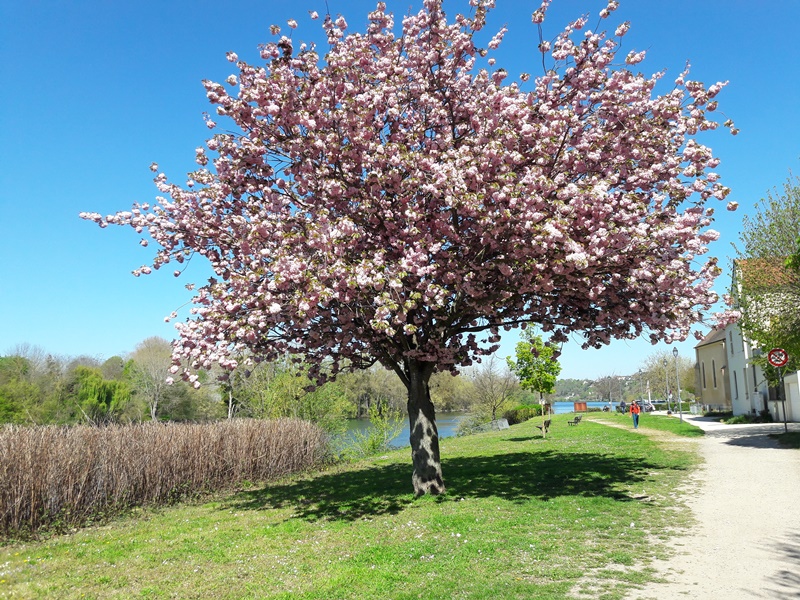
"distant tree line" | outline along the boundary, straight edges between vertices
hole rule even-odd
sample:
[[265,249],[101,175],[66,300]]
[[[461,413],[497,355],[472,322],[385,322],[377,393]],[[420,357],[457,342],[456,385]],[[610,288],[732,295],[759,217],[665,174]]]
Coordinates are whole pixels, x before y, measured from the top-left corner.
[[[155,336],[139,343],[132,353],[103,360],[87,356],[61,358],[31,345],[20,345],[0,358],[0,423],[29,424],[86,424],[135,423],[149,421],[207,421],[238,417],[265,419],[289,417],[311,421],[332,432],[342,429],[346,420],[376,413],[404,411],[408,394],[395,375],[379,366],[351,373],[342,373],[334,380],[315,388],[301,367],[288,358],[235,369],[226,380],[220,380],[217,372],[198,372],[199,387],[178,379],[170,383],[171,343]],[[457,376],[438,372],[431,379],[431,395],[438,412],[468,411],[479,424],[501,417],[505,411],[518,405],[537,405],[542,397],[551,401],[630,400],[647,396],[648,381],[654,401],[665,397],[668,378],[671,390],[675,385],[675,363],[671,353],[656,353],[647,359],[637,374],[627,376],[609,375],[596,379],[554,379],[560,366],[538,336],[527,335],[517,350],[516,360],[502,361],[490,356]],[[678,366],[684,399],[694,394],[694,361],[679,358]]]
[[[199,387],[171,376],[171,343],[164,339],[153,337],[143,340],[131,353],[102,360],[88,356],[64,358],[27,344],[20,345],[0,357],[0,422],[24,425],[136,423],[150,421],[205,421],[239,417],[266,419],[293,417],[315,422],[330,432],[342,429],[346,419],[369,416],[370,411],[405,411],[407,392],[394,374],[378,366],[338,376],[335,380],[315,388],[301,367],[288,358],[236,369],[223,381],[217,372],[197,372]],[[490,420],[516,404],[538,401],[538,397],[521,389],[517,378],[502,361],[490,358],[457,376],[440,372],[431,379],[431,394],[439,412],[470,411],[482,421]]]
[[649,397],[655,402],[665,401],[670,392],[677,399],[677,391],[676,376],[680,381],[681,397],[685,400],[693,400],[696,390],[694,359],[681,356],[675,358],[669,351],[660,351],[652,354],[644,360],[637,372],[627,375],[608,374],[595,379],[559,379],[556,383],[552,399],[556,401],[611,401],[618,402],[622,400],[629,402],[635,399],[647,399],[649,389]]
[[181,381],[169,386],[166,381],[170,365],[171,347],[169,342],[160,338],[147,338],[127,357],[116,356],[103,360],[88,356],[66,358],[50,354],[37,347],[22,344],[0,359],[0,422],[19,424],[65,424],[84,423],[93,425],[161,420],[179,421],[215,419],[222,414],[217,397],[212,389],[197,389]]

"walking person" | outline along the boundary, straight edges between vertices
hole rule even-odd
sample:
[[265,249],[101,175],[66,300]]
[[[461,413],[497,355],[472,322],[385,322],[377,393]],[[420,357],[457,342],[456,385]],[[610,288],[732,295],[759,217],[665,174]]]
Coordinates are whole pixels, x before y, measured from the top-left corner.
[[634,429],[638,429],[639,420],[639,416],[641,411],[638,401],[634,400],[630,406],[630,413],[632,417],[633,421]]

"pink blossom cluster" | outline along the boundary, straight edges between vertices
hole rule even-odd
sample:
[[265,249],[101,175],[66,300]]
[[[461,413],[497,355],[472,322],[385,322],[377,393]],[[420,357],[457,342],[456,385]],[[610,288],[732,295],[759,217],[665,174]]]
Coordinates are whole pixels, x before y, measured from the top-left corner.
[[[503,42],[504,28],[482,48],[477,41],[493,2],[473,0],[474,12],[447,20],[441,0],[426,0],[421,12],[404,18],[399,32],[382,2],[370,15],[365,33],[350,33],[345,19],[327,17],[323,23],[330,45],[323,61],[314,46],[299,45],[275,28],[275,40],[261,46],[262,66],[251,65],[229,54],[239,71],[224,83],[203,82],[218,118],[230,120],[238,133],[217,132],[196,154],[199,167],[182,187],[157,174],[158,203],[103,217],[93,212],[82,216],[97,223],[131,226],[160,245],[152,265],[135,271],[144,274],[198,254],[209,260],[217,278],[196,290],[191,319],[179,324],[174,361],[194,367],[235,367],[243,354],[268,360],[289,351],[330,372],[379,362],[395,370],[406,361],[434,362],[439,369],[455,369],[497,349],[500,330],[535,322],[557,342],[574,332],[583,335],[585,348],[646,334],[654,341],[684,339],[697,319],[717,298],[711,287],[719,270],[714,259],[698,262],[718,234],[709,228],[713,209],[704,205],[729,194],[713,170],[720,162],[695,136],[719,126],[711,117],[722,82],[708,87],[681,74],[670,92],[657,96],[653,90],[662,73],[647,77],[630,69],[645,57],[642,51],[617,57],[629,24],[616,27],[613,37],[586,29],[586,18],[574,21],[544,49],[553,67],[521,86],[502,69],[481,67],[482,60]],[[550,1],[545,0],[532,16],[535,24],[543,23]],[[618,5],[612,0],[600,15],[606,19]]]
[[730,308],[723,311],[712,314],[713,323],[716,328],[724,328],[732,324],[738,323],[742,317],[742,313],[740,310]]
[[720,311],[713,313],[711,317],[712,326],[716,328],[724,328],[730,325],[738,323],[741,319],[743,314],[735,298],[732,294],[725,294],[721,297],[724,304],[724,309]]

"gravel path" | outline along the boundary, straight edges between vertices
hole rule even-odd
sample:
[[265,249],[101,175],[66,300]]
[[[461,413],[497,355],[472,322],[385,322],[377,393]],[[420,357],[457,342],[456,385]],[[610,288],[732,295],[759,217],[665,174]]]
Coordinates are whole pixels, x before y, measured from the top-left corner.
[[[710,599],[735,600],[756,598],[777,599],[800,599],[800,450],[780,448],[768,434],[784,432],[784,423],[727,426],[703,417],[683,417],[704,429],[707,434],[698,442],[705,462],[695,477],[696,488],[689,492],[693,497],[688,503],[698,523],[686,536],[674,540],[675,555],[666,560],[662,575],[666,583],[652,584],[627,596],[628,600]],[[800,431],[800,423],[789,423],[789,431]]]

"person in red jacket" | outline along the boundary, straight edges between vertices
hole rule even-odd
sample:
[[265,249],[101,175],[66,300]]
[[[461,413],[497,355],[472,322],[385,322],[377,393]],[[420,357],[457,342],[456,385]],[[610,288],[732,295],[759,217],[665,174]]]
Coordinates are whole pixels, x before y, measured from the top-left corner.
[[640,406],[635,399],[630,406],[630,413],[633,419],[634,429],[638,429],[639,417],[641,410]]

